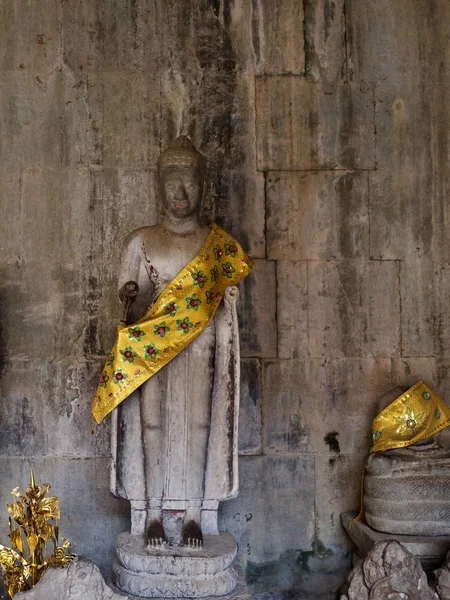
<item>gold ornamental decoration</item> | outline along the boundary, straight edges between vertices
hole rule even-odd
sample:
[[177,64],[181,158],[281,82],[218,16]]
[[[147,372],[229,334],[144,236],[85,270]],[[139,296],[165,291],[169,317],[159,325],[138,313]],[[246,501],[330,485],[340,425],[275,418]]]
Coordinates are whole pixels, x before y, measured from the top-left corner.
[[430,388],[424,382],[419,381],[380,412],[373,422],[372,427],[372,433],[373,445],[369,452],[381,452],[391,449],[407,447],[433,435],[450,425],[450,407]]
[[[29,590],[37,584],[47,567],[66,567],[76,555],[67,553],[70,543],[64,537],[62,545],[58,545],[60,510],[57,496],[46,497],[51,486],[46,483],[36,486],[33,471],[30,470],[30,484],[25,494],[20,493],[18,486],[11,491],[15,501],[7,507],[9,518],[11,549],[0,544],[0,563],[8,593],[11,598],[18,592]],[[53,544],[53,552],[49,553],[49,544]]]

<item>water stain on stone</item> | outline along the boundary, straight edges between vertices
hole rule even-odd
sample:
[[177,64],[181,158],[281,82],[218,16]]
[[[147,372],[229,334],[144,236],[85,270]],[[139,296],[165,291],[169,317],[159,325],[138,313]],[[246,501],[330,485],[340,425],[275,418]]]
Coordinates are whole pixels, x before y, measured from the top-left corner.
[[334,1],[329,0],[325,0],[323,7],[324,29],[324,38],[326,42],[330,34],[331,27],[335,17],[336,7]]
[[337,455],[339,456],[334,456],[330,457],[328,463],[330,468],[334,468],[338,462],[339,461],[343,460],[342,459],[341,455]]
[[290,449],[297,449],[301,446],[304,446],[308,439],[307,430],[304,425],[302,425],[299,415],[292,414],[289,419],[288,445]]
[[325,442],[329,447],[332,452],[340,453],[340,446],[338,441],[337,438],[339,434],[337,431],[331,431],[326,434],[324,438],[323,438]]

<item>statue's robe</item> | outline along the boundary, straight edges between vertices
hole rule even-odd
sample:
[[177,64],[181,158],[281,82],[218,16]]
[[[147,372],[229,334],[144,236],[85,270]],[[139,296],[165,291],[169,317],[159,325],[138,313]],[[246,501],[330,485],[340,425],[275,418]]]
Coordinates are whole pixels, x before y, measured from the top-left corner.
[[[236,305],[225,298],[219,306],[213,319],[203,332],[162,369],[146,382],[113,412],[113,428],[111,492],[117,496],[133,501],[163,499],[163,508],[187,508],[189,501],[205,503],[233,498],[238,492],[239,346]],[[145,454],[154,458],[149,461],[145,461]]]
[[[132,509],[132,525],[143,521],[143,515],[135,519],[135,512],[143,513],[153,509],[202,511],[202,522],[211,524],[210,531],[216,531],[218,501],[235,497],[238,492],[239,343],[236,309],[237,291],[233,286],[249,273],[252,264],[237,242],[214,224],[212,230],[197,256],[171,281],[146,261],[141,261],[138,280],[141,293],[147,289],[155,300],[144,316],[133,325],[120,327],[117,340],[105,366],[93,405],[93,414],[98,422],[112,410],[112,465],[111,490],[116,496],[130,500]],[[122,282],[135,278],[138,272],[128,273],[129,260],[123,260]],[[187,318],[192,333],[187,337],[180,329]],[[161,335],[159,328],[163,325],[168,330]],[[174,315],[169,313],[173,304],[176,308]],[[153,356],[146,356],[152,347]],[[211,516],[203,518],[209,510]]]

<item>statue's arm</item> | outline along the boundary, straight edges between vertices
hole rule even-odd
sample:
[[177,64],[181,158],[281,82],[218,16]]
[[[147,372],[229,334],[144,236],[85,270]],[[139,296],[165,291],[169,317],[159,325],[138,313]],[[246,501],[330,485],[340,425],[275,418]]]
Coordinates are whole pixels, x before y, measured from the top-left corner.
[[209,439],[205,489],[205,498],[226,499],[235,497],[238,492],[238,433],[240,364],[239,337],[236,304],[239,296],[238,287],[233,286],[226,289],[223,301],[218,308],[215,316],[216,330],[216,345],[213,395],[211,411],[211,426]]
[[127,236],[124,245],[121,258],[118,284],[119,290],[119,298],[122,304],[121,319],[121,323],[126,324],[130,308],[136,297],[139,291],[139,287],[138,283],[141,260],[141,238],[139,231],[135,231]]
[[[141,259],[141,240],[138,230],[128,235],[124,243],[121,259],[118,282],[119,296],[122,306],[121,315],[120,320],[121,324],[126,324],[130,308],[136,297],[139,291],[138,281]],[[118,411],[116,407],[111,414],[111,457],[110,480],[110,490],[113,495],[119,497],[117,486],[117,462],[118,440]]]

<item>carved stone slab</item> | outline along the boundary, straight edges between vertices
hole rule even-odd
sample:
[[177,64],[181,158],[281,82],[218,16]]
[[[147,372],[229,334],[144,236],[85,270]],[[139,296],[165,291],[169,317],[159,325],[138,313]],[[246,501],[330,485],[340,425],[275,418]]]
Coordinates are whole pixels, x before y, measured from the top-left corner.
[[150,552],[146,551],[143,538],[126,533],[119,535],[116,544],[117,560],[113,563],[112,580],[118,590],[141,598],[163,597],[168,598],[202,598],[225,595],[233,592],[237,583],[238,575],[232,564],[237,552],[236,542],[230,534],[223,532],[218,535],[205,535],[203,549],[171,548],[155,549]]
[[18,600],[127,600],[124,596],[116,593],[109,587],[106,584],[97,566],[89,560],[80,557],[76,557],[68,567],[63,569],[57,568],[51,568],[46,571],[41,581],[32,589],[28,591],[19,593],[14,597]]
[[447,553],[450,549],[450,536],[434,536],[396,535],[378,532],[374,530],[365,523],[360,521],[355,521],[349,529],[350,522],[355,518],[356,514],[349,512],[341,513],[341,521],[344,528],[356,546],[361,557],[365,557],[378,541],[396,541],[402,544],[403,547],[419,560],[425,571],[430,571],[435,568],[440,567]]
[[[235,564],[233,568],[236,572],[238,576],[238,580],[237,584],[235,588],[232,592],[221,597],[221,600],[254,600],[255,597],[251,594],[246,583],[240,566]],[[132,595],[128,595],[128,600],[147,600],[141,597]],[[214,600],[215,596],[208,596],[202,600]],[[114,590],[119,591],[111,582],[110,585]]]
[[340,600],[398,600],[402,599],[409,600],[439,600],[437,594],[429,587],[426,576],[419,562],[398,542],[393,539],[376,543],[363,562],[359,562],[349,574],[347,579],[348,587],[347,593],[341,595]]

